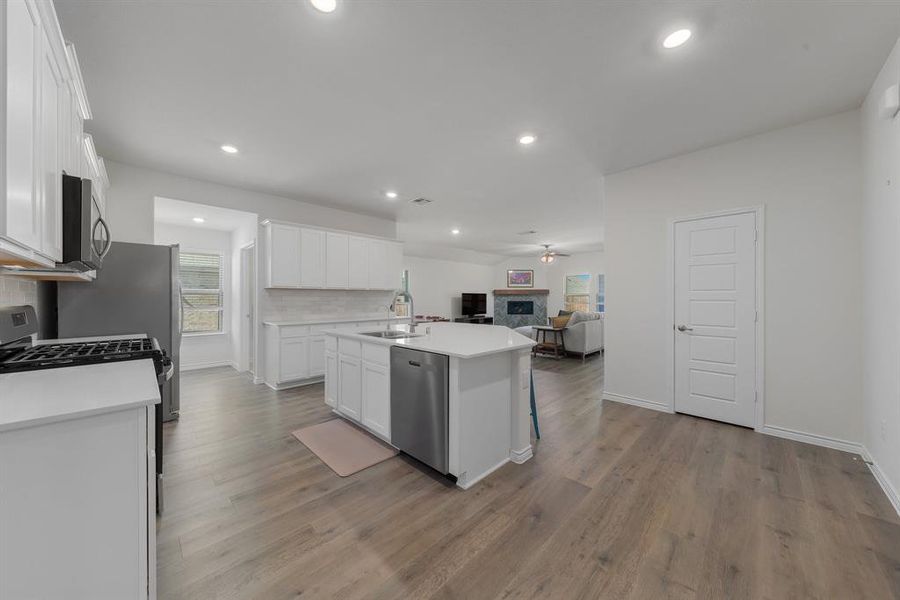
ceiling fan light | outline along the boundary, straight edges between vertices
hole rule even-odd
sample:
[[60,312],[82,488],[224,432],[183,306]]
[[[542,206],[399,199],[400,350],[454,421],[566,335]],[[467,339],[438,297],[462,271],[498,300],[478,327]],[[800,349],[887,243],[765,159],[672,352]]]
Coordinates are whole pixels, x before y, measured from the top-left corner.
[[554,261],[554,257],[551,253],[546,253],[541,256],[540,259],[541,262],[548,264]]

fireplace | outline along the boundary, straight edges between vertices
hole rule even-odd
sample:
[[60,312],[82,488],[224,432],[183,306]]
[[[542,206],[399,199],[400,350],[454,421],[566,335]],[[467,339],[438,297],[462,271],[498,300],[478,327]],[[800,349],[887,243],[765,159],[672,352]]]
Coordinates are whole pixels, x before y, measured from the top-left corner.
[[507,300],[507,315],[534,315],[534,302],[531,300]]
[[494,289],[494,324],[515,328],[524,326],[543,325],[547,324],[547,302],[549,290],[545,289],[521,288],[517,289]]

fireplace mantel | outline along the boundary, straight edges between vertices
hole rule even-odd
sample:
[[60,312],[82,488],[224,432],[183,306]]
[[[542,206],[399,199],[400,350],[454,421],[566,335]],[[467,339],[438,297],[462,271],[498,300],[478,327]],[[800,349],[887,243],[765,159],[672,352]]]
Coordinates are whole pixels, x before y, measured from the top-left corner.
[[506,296],[529,295],[549,295],[549,289],[521,288],[519,289],[497,289],[493,290],[493,296]]

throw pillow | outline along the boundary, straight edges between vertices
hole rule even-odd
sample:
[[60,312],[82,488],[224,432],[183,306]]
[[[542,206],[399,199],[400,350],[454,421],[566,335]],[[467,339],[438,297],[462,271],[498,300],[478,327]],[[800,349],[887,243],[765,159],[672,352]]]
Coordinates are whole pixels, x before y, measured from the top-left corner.
[[562,329],[567,327],[570,320],[570,315],[565,315],[551,318],[551,326],[558,329]]

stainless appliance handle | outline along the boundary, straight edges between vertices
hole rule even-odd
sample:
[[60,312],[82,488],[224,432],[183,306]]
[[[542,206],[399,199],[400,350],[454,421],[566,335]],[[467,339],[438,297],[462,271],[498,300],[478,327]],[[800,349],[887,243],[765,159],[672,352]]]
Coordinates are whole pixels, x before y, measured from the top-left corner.
[[180,333],[183,331],[184,311],[184,305],[183,286],[179,278],[178,285],[178,298],[179,312],[178,325],[177,329]]
[[104,248],[98,250],[97,243],[97,228],[101,225],[102,221],[102,217],[98,217],[98,219],[94,223],[91,229],[90,243],[93,251],[98,257],[102,259],[103,253]]
[[108,225],[102,217],[98,217],[98,222],[102,224],[104,229],[106,233],[106,242],[102,252],[101,251],[100,258],[102,259],[106,257],[110,250],[112,241],[111,238],[111,233]]
[[677,327],[678,331],[682,332],[693,331],[693,328],[685,325],[680,325]]

